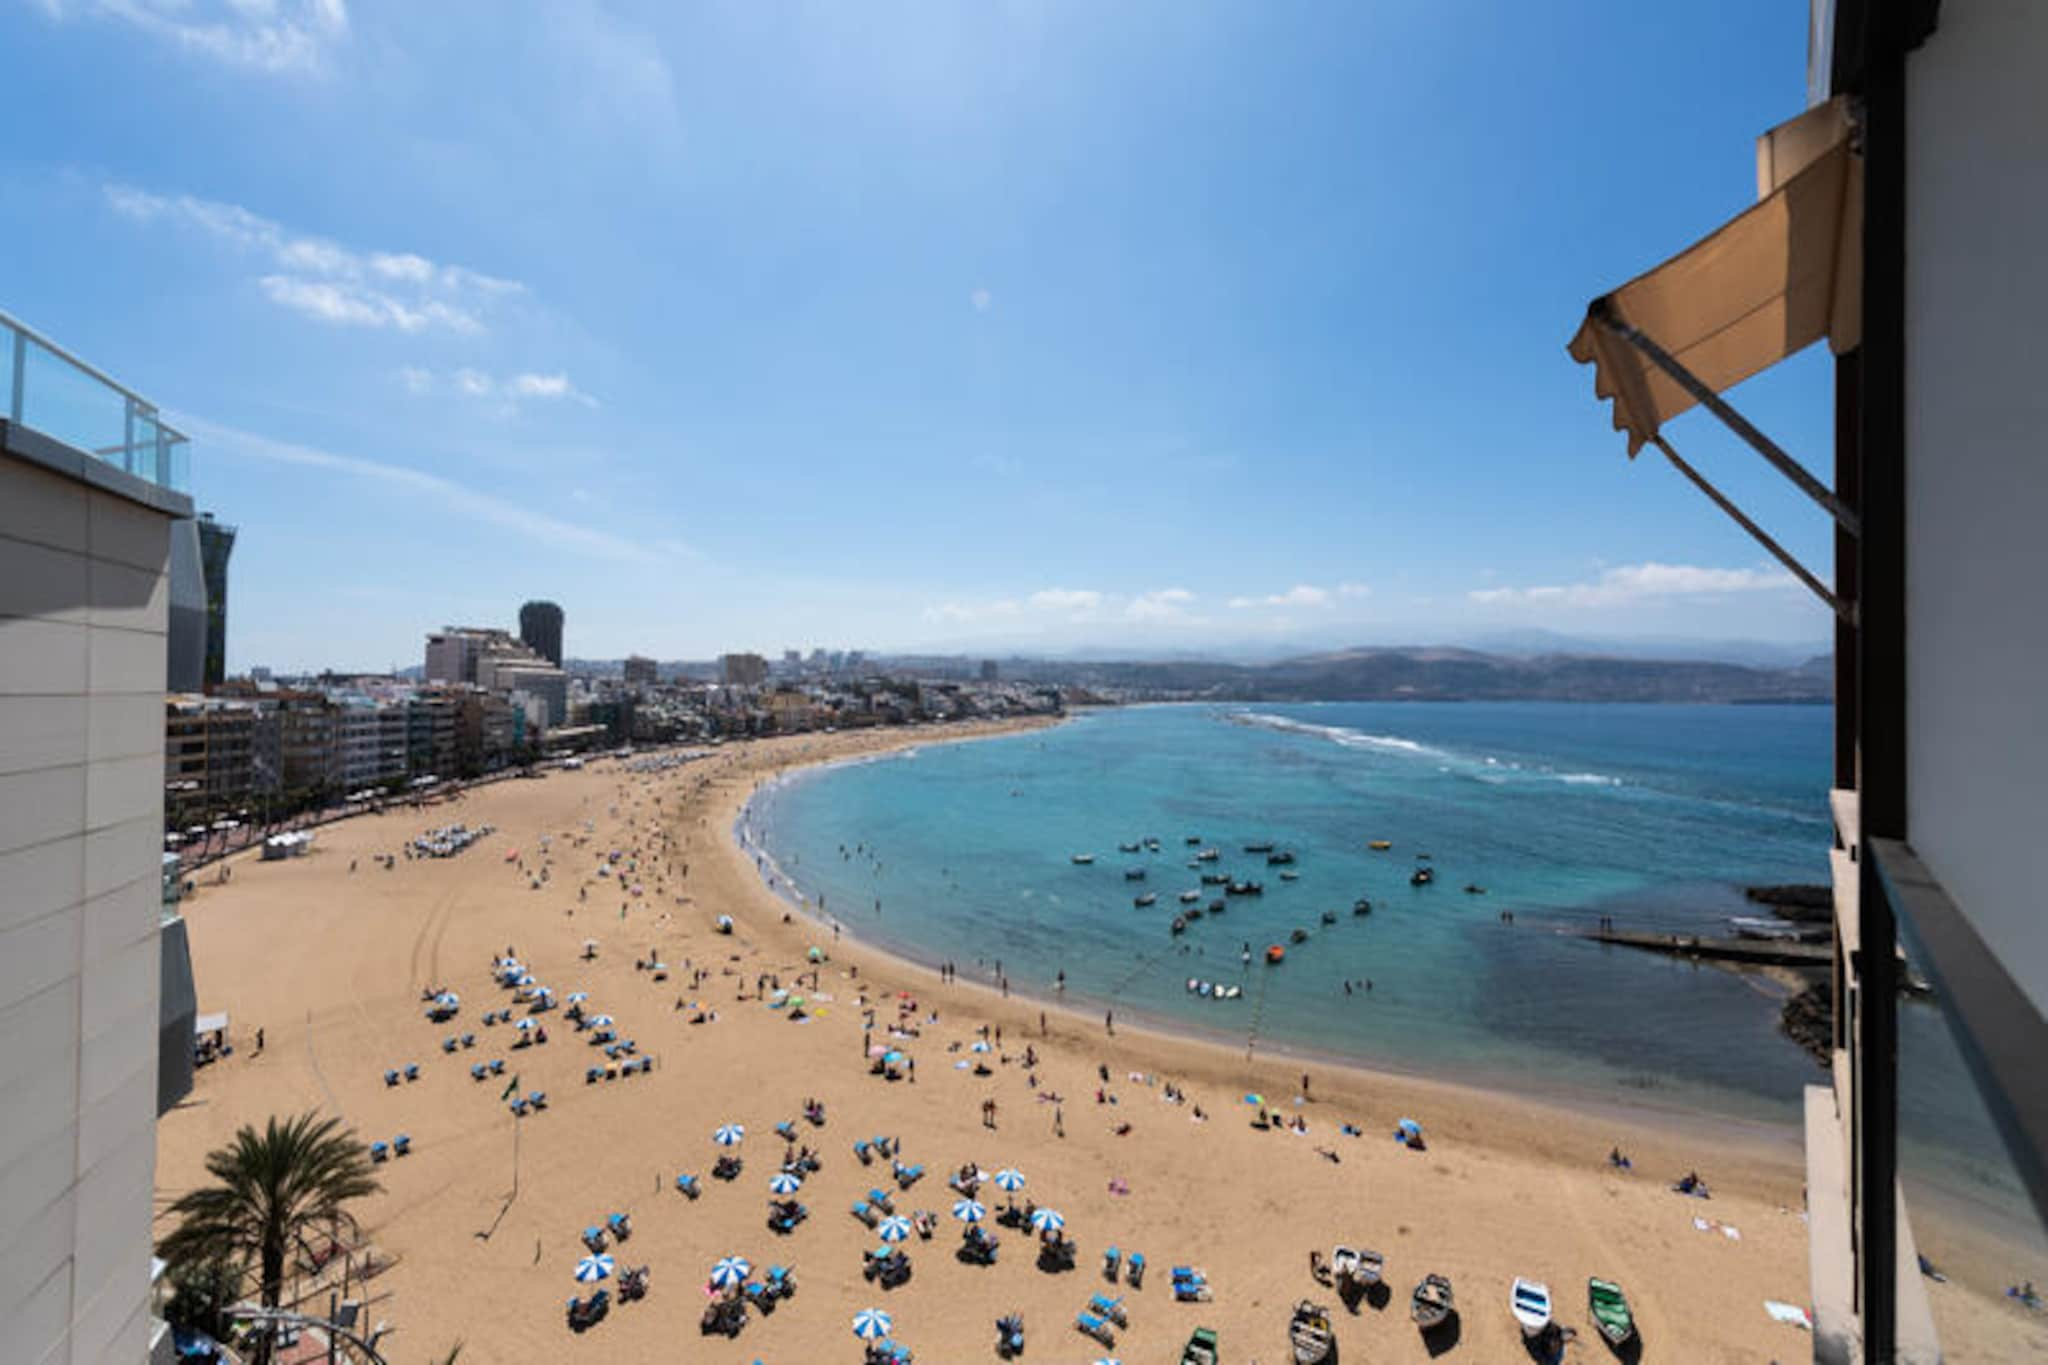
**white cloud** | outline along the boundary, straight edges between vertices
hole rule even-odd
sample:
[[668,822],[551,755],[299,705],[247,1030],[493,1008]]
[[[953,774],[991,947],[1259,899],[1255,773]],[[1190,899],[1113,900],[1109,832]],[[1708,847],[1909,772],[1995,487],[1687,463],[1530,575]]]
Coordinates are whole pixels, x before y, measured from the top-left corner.
[[1098,591],[1053,588],[1033,592],[1026,601],[1033,609],[1055,611],[1093,611],[1101,605],[1104,595]]
[[1169,588],[1138,594],[1125,605],[1124,613],[1127,618],[1136,621],[1183,621],[1189,619],[1187,608],[1195,600],[1195,594],[1183,588]]
[[[592,408],[599,406],[596,399],[576,387],[566,372],[547,374],[532,372],[519,373],[500,379],[476,368],[462,367],[448,374],[445,379],[446,389],[460,396],[473,399],[499,398],[506,401],[508,411],[517,411],[517,400],[555,401],[571,400]],[[416,395],[424,395],[441,390],[445,382],[430,371],[408,367],[399,372],[409,391]]]
[[1338,585],[1336,590],[1339,597],[1352,598],[1364,597],[1370,594],[1371,588],[1367,584],[1355,582],[1345,582]]
[[109,205],[122,216],[141,223],[172,222],[194,228],[237,249],[266,255],[274,268],[256,280],[266,297],[279,306],[323,323],[414,332],[437,329],[470,335],[485,330],[484,312],[494,298],[524,290],[517,281],[501,279],[460,266],[439,265],[416,253],[359,252],[322,237],[296,233],[241,206],[183,195],[170,197],[111,182],[103,187]]
[[1232,597],[1227,604],[1232,608],[1241,609],[1260,607],[1319,607],[1328,605],[1332,594],[1325,589],[1304,584],[1295,586],[1283,592],[1261,596],[1247,595]]
[[1019,597],[946,602],[927,607],[922,613],[926,620],[956,625],[968,625],[992,622],[1019,622],[1039,626],[1047,624],[1170,623],[1194,624],[1200,621],[1187,610],[1197,596],[1185,588],[1172,587],[1133,594],[1119,594],[1085,589],[1047,588]]
[[495,384],[490,376],[474,369],[464,368],[456,371],[452,377],[454,383],[459,392],[470,397],[488,397],[495,391]]
[[1490,588],[1471,591],[1468,595],[1473,602],[1491,605],[1543,605],[1582,608],[1611,607],[1650,600],[1779,590],[1798,586],[1790,575],[1774,567],[1729,569],[1647,562],[1605,569],[1596,580],[1570,585]]
[[991,291],[984,287],[978,287],[972,291],[969,297],[973,309],[978,313],[986,313],[990,311],[994,302],[994,297]]
[[430,371],[415,367],[404,367],[400,373],[401,379],[408,391],[415,395],[423,395],[432,391],[434,384],[434,377]]
[[228,65],[273,74],[315,74],[326,70],[330,53],[348,40],[349,23],[345,0],[44,0],[44,8],[59,19],[75,11],[123,22],[190,53]]
[[579,525],[425,471],[280,441],[184,416],[179,424],[214,450],[264,461],[324,471],[399,489],[415,500],[426,500],[451,515],[482,522],[556,550],[585,554],[617,562],[657,565],[674,556],[680,541],[661,541],[651,548],[607,532]]

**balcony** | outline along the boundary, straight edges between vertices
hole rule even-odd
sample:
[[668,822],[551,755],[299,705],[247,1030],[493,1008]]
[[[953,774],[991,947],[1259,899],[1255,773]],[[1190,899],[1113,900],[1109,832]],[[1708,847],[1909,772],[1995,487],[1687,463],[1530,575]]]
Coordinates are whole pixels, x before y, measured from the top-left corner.
[[148,483],[177,493],[189,493],[188,437],[163,422],[155,405],[6,313],[0,311],[0,392],[6,400],[0,414],[11,424],[29,428]]

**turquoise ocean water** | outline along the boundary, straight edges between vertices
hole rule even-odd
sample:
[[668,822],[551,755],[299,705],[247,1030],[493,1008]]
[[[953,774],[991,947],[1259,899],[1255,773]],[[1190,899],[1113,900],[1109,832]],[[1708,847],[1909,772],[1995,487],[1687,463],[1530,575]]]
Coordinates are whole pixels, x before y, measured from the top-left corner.
[[[1725,934],[1729,915],[1761,913],[1740,894],[1746,884],[1826,881],[1831,714],[1825,707],[1641,705],[1336,703],[1135,708],[1083,714],[1058,728],[796,774],[761,790],[741,820],[770,874],[857,935],[908,957],[989,979],[998,960],[1016,993],[1050,998],[1063,971],[1067,1003],[1229,1039],[1503,1088],[1553,1100],[1622,1103],[1796,1125],[1802,1088],[1826,1075],[1776,1028],[1784,990],[1763,979],[1589,942],[1578,933],[1610,914],[1625,928]],[[2013,1202],[2019,1188],[1935,1009],[1902,1005],[1902,1125],[1909,1164],[1982,1218]],[[1180,891],[1201,888],[1189,835],[1222,852],[1214,867],[1262,882],[1264,895],[1226,898],[1228,909],[1170,935]],[[1242,845],[1267,840],[1297,853],[1294,883]],[[1188,978],[1243,986],[1236,1001],[1189,995]],[[1274,968],[1258,958],[1299,926],[1311,935]],[[1435,885],[1410,887],[1417,852],[1431,853]],[[1157,836],[1160,852],[1119,853],[1120,843]],[[1345,995],[1343,982],[1370,978],[1373,990]],[[1369,918],[1350,913],[1361,895],[1374,903]]]

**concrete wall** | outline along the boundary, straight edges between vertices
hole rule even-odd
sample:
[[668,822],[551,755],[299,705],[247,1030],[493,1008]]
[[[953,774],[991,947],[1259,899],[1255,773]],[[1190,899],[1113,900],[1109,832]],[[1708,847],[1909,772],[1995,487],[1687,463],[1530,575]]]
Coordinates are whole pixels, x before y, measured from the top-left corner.
[[2048,390],[2038,333],[2048,315],[2048,266],[2040,235],[2048,204],[2048,5],[2006,0],[1945,0],[1937,30],[1909,62],[1907,489],[1909,827],[1912,845],[2040,1010],[2048,1013],[2048,919],[2040,900],[2048,881],[2048,840],[2041,829],[2048,772],[2048,614],[2039,597],[2048,580]]
[[160,861],[169,516],[13,452],[26,433],[0,425],[0,1040],[0,1357],[10,1362],[138,1362],[147,1356],[159,1010]]

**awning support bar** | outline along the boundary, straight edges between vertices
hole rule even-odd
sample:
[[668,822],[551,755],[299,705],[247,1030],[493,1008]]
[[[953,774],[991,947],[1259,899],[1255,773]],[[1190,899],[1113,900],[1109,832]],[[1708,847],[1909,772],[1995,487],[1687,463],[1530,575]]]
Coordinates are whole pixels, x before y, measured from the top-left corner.
[[1609,298],[1596,299],[1588,313],[1605,328],[1633,346],[1818,504],[1851,536],[1861,533],[1857,513],[1649,336],[1619,316]]
[[1676,452],[1659,432],[1650,439],[1681,474],[1685,476],[1829,607],[1838,617],[1852,626],[1856,623],[1854,607],[1842,600]]

